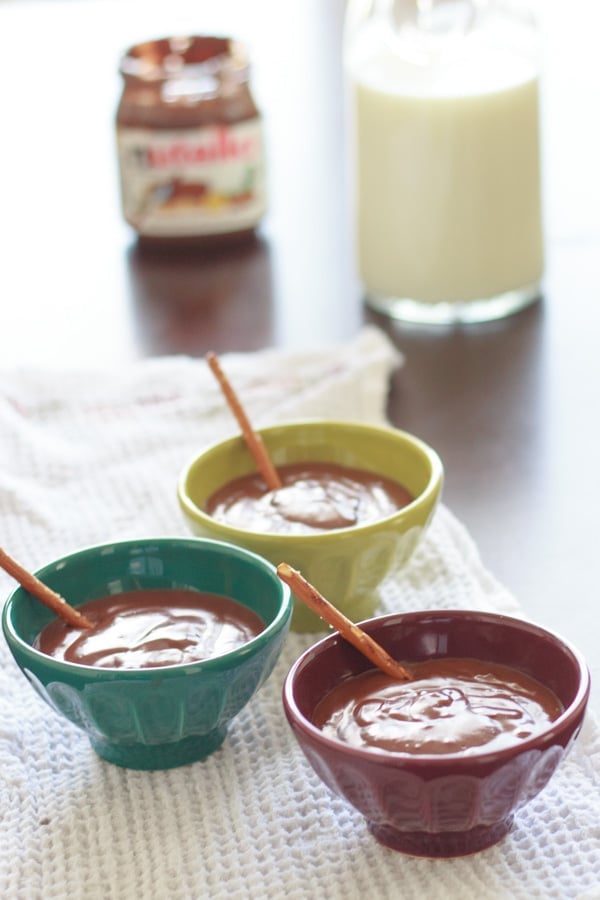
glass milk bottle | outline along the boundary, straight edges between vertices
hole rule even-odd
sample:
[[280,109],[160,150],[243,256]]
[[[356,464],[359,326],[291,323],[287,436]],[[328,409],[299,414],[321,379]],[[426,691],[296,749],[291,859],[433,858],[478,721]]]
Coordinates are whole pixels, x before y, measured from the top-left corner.
[[539,72],[536,22],[529,4],[496,0],[349,0],[345,28],[345,66],[352,102],[355,208],[358,266],[368,305],[396,319],[419,323],[443,324],[492,320],[511,314],[539,298],[543,264],[539,131]]

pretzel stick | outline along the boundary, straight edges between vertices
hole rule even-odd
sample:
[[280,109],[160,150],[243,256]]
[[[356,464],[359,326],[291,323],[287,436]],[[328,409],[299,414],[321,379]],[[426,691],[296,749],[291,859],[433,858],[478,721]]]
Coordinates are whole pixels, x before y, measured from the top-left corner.
[[281,487],[281,481],[259,434],[254,431],[231,384],[222,370],[218,358],[213,352],[206,354],[206,361],[219,383],[227,401],[241,428],[243,436],[261,474],[269,489],[275,490]]
[[375,665],[387,674],[396,679],[403,681],[413,680],[410,672],[390,656],[382,647],[365,632],[351,621],[327,600],[298,572],[285,563],[277,565],[277,574],[308,607],[339,632],[341,636],[354,646]]
[[0,547],[0,566],[28,591],[70,625],[79,628],[89,628],[93,627],[92,623],[82,614],[67,603],[65,599],[42,582],[34,575],[26,570]]

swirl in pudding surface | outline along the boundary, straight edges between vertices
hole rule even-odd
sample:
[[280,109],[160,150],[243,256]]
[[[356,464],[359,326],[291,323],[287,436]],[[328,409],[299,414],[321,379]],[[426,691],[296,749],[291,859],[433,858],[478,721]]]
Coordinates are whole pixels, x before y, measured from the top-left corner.
[[34,646],[48,655],[76,664],[108,668],[131,669],[159,667],[195,662],[225,654],[243,645],[264,630],[265,624],[254,611],[228,597],[186,589],[155,589],[130,591],[95,599],[77,607],[94,624],[92,629],[79,629],[68,626],[61,618],[51,621],[37,637]]
[[335,687],[320,701],[312,717],[313,723],[327,735],[354,746],[401,753],[422,754],[472,753],[478,751],[496,751],[533,736],[562,713],[562,705],[553,692],[526,674],[511,667],[467,658],[442,658],[408,664],[413,676],[411,682],[400,682],[377,670],[372,670],[347,678]]
[[360,469],[325,462],[300,462],[277,467],[283,487],[268,491],[260,474],[252,473],[232,480],[213,493],[207,500],[206,511],[216,520],[240,529],[259,532],[299,534],[309,534],[366,524],[388,517],[414,500],[404,486],[389,478]]

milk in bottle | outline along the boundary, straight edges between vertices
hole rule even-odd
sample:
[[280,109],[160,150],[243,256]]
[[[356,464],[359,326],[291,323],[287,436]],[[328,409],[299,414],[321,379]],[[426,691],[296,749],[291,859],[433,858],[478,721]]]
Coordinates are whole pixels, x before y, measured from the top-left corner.
[[535,29],[531,20],[507,14],[502,3],[419,0],[350,0],[346,26],[346,63],[353,103],[355,190],[358,267],[368,304],[396,318],[424,322],[482,321],[506,315],[539,298],[543,266],[539,130],[539,74],[535,51]]

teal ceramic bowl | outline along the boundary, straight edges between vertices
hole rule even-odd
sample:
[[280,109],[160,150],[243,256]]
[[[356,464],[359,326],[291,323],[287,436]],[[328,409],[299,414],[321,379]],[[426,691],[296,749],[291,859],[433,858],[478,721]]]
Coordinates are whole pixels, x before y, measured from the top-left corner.
[[[393,566],[407,564],[430,522],[441,495],[443,480],[443,467],[438,454],[422,440],[399,429],[347,421],[314,420],[289,423],[262,429],[260,434],[275,466],[304,461],[329,462],[370,471],[392,478],[406,487],[415,499],[409,505],[374,523],[306,535],[278,534],[247,531],[216,521],[205,510],[207,500],[213,492],[234,478],[256,470],[255,463],[241,436],[227,439],[203,449],[181,471],[178,484],[178,498],[191,530],[196,534],[242,546],[266,558],[275,565],[285,562],[297,569],[332,603],[351,619],[362,620],[373,615],[379,603],[378,587]],[[324,623],[296,599],[291,628],[296,631],[319,631],[325,628]]]
[[265,631],[238,649],[211,659],[168,667],[123,670],[99,668],[60,661],[33,648],[35,637],[55,615],[21,587],[7,598],[2,615],[2,629],[14,658],[29,682],[52,708],[87,733],[93,748],[104,760],[132,769],[166,769],[203,759],[217,749],[225,739],[230,722],[248,702],[273,670],[289,627],[292,609],[290,592],[267,561],[243,549],[213,541],[194,538],[165,538],[135,540],[90,547],[56,560],[35,573],[38,577],[75,606],[98,597],[139,589],[174,588],[194,589],[230,597],[255,611],[265,621]]

